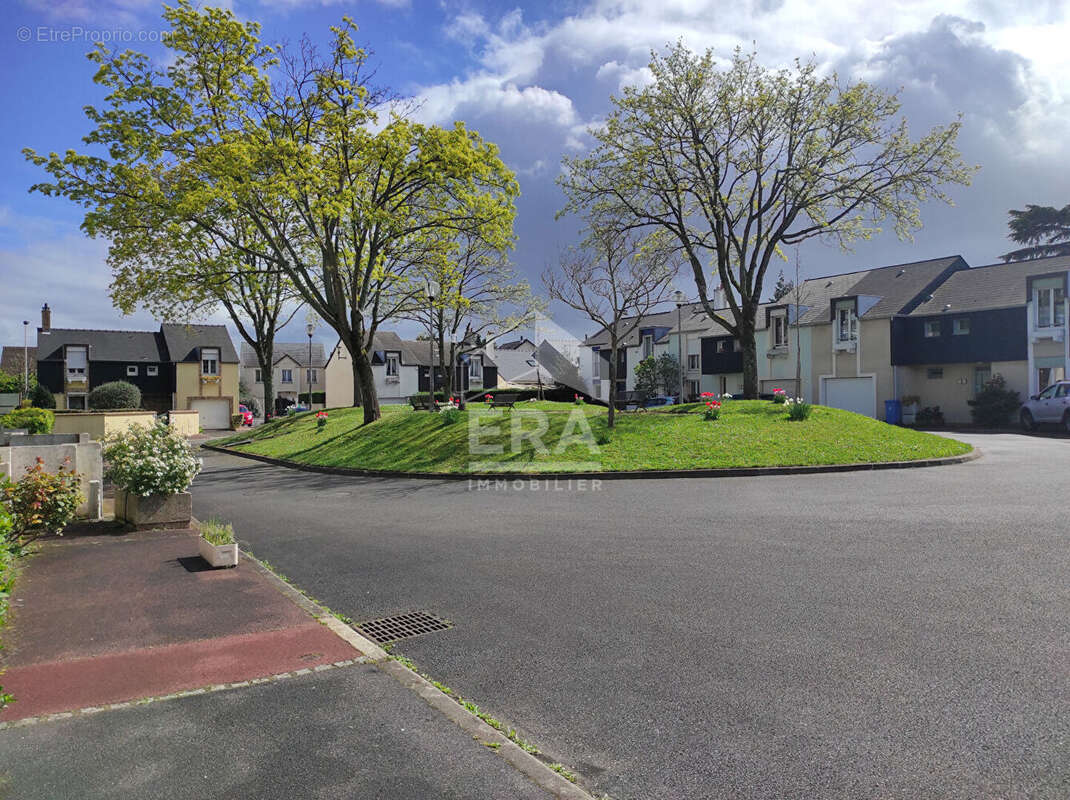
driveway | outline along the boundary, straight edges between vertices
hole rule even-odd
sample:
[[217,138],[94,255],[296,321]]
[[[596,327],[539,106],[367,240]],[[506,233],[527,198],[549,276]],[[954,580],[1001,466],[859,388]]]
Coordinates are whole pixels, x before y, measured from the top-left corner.
[[537,489],[476,491],[459,482],[363,479],[303,473],[213,454],[194,487],[195,514],[231,519],[242,542],[330,607],[359,621],[421,608],[454,621],[453,629],[404,641],[396,647],[434,677],[474,700],[580,774],[587,787],[615,798],[790,797],[1065,797],[1070,795],[1070,553],[1066,518],[1070,447],[1066,441],[1004,434],[961,436],[984,450],[984,459],[947,468],[767,478],[605,481],[597,492],[539,483]]

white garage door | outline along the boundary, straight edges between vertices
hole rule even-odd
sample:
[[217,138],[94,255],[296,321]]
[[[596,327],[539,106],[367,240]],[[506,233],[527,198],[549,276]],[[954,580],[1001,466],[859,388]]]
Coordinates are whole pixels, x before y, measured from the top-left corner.
[[875,416],[875,389],[874,378],[870,377],[862,378],[824,378],[824,404],[828,406],[854,412],[868,416]]
[[230,428],[230,400],[203,399],[194,399],[190,401],[191,408],[199,412],[201,429],[209,430],[221,430]]

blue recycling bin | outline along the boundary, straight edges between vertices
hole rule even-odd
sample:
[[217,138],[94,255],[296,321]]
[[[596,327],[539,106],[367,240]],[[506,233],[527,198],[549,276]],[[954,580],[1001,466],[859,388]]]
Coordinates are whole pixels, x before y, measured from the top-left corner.
[[902,405],[900,400],[885,400],[885,420],[887,424],[900,425],[902,422]]

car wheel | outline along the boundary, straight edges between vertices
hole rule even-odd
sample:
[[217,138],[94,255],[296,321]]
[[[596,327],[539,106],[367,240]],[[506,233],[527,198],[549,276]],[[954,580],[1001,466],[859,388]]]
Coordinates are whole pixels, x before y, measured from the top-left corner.
[[1022,428],[1028,431],[1034,431],[1036,428],[1036,423],[1031,413],[1027,410],[1023,410],[1020,415],[1020,419]]

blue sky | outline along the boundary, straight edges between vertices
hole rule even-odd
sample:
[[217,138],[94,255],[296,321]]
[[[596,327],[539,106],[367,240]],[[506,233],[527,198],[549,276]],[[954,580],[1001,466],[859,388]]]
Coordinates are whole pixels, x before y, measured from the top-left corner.
[[[584,130],[607,112],[609,95],[628,83],[643,83],[650,50],[681,38],[693,49],[712,48],[725,55],[735,46],[753,47],[771,67],[810,57],[844,77],[867,79],[902,92],[904,111],[916,132],[963,113],[962,151],[967,160],[983,167],[971,187],[954,190],[955,208],[933,205],[923,208],[924,228],[908,243],[886,234],[858,244],[850,254],[815,242],[800,251],[804,277],[959,253],[974,265],[993,262],[1005,249],[1006,211],[1031,202],[1062,206],[1070,196],[1070,63],[1068,2],[1013,3],[1002,0],[891,0],[877,4],[823,0],[746,0],[739,2],[600,0],[522,4],[481,2],[230,0],[236,15],[263,23],[265,41],[295,40],[304,34],[325,43],[329,26],[348,13],[360,26],[362,43],[374,52],[379,81],[419,100],[421,121],[448,124],[460,118],[497,144],[521,183],[514,262],[540,292],[539,274],[575,236],[575,224],[553,219],[563,200],[553,181],[562,156],[577,153],[589,143]],[[42,175],[21,157],[24,146],[44,152],[78,147],[87,127],[81,107],[101,100],[86,56],[95,34],[159,56],[160,5],[148,0],[12,0],[0,25],[0,65],[5,76],[0,95],[6,119],[0,130],[0,344],[21,344],[23,318],[36,326],[42,301],[54,307],[54,324],[63,327],[156,327],[146,314],[120,318],[108,299],[107,242],[87,240],[78,229],[82,211],[64,200],[26,193]],[[586,329],[583,322],[555,308],[555,314],[578,333]],[[281,338],[301,338],[299,324]],[[320,338],[333,343],[333,336],[321,328]]]

